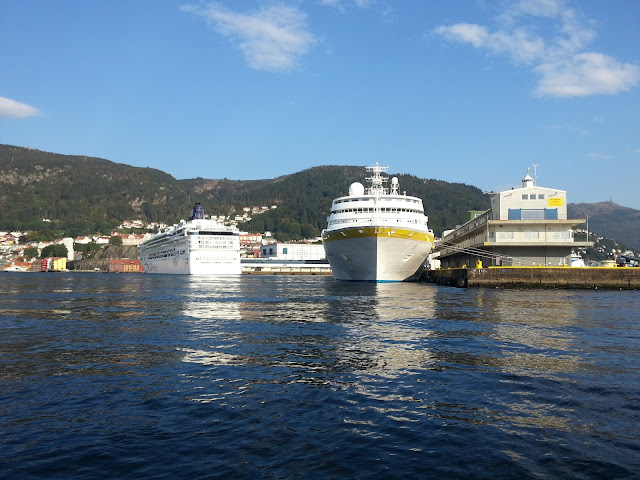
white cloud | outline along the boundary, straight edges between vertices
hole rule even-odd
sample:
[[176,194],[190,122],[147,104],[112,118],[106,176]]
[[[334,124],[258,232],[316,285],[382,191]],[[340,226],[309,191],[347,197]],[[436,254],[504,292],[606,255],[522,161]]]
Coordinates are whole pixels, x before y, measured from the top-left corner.
[[534,93],[540,96],[572,97],[585,96],[596,94],[613,94],[628,90],[640,82],[640,70],[637,66],[630,64],[622,64],[604,54],[587,52],[575,55],[571,58],[561,61],[539,65],[534,70],[541,78]]
[[514,8],[518,13],[544,17],[553,17],[558,15],[563,11],[565,2],[561,0],[520,0],[519,2],[515,3]]
[[[318,0],[320,5],[334,7],[342,10],[345,8],[345,4],[350,2],[343,0]],[[367,8],[373,5],[375,0],[352,0],[352,3],[358,7],[363,8]]]
[[299,57],[307,53],[317,42],[316,38],[307,28],[305,14],[295,7],[282,5],[277,5],[260,9],[251,13],[240,13],[232,11],[217,3],[210,3],[203,6],[183,6],[182,10],[199,16],[209,23],[216,32],[231,39],[243,53],[250,67],[258,70],[275,71],[288,71],[296,68]]
[[596,160],[602,160],[604,161],[612,159],[613,158],[609,155],[598,153],[592,152],[587,154],[590,157]]
[[[533,72],[541,78],[533,94],[540,96],[572,97],[599,94],[613,94],[625,91],[640,84],[640,70],[637,65],[622,63],[604,54],[586,51],[588,44],[595,39],[596,33],[590,26],[590,22],[581,20],[575,10],[569,8],[565,0],[522,0],[512,5],[498,17],[501,27],[493,32],[483,25],[460,23],[449,26],[438,26],[433,32],[451,41],[469,44],[476,48],[483,49],[493,54],[507,55],[513,63],[531,66]],[[545,38],[539,33],[550,21],[556,35]],[[530,24],[524,24],[525,19],[530,20]]]
[[319,0],[319,4],[323,6],[329,6],[338,8],[342,8],[342,1],[340,0]]
[[0,117],[5,118],[23,118],[35,116],[40,114],[39,110],[26,104],[15,101],[4,97],[0,97]]
[[502,31],[493,33],[489,32],[486,27],[475,24],[460,23],[447,27],[442,26],[435,29],[435,33],[437,33],[452,41],[457,41],[470,44],[476,48],[484,48],[495,54],[505,54],[509,56],[517,63],[530,63],[542,56],[544,51],[544,43],[542,39],[533,37],[524,29],[515,29],[511,32]]
[[489,36],[489,34],[486,28],[480,25],[464,23],[459,23],[448,27],[444,26],[437,27],[434,31],[452,41],[459,41],[464,43],[468,43],[477,48],[485,47]]
[[631,152],[633,153],[640,154],[640,148],[636,148],[638,149],[635,149]]

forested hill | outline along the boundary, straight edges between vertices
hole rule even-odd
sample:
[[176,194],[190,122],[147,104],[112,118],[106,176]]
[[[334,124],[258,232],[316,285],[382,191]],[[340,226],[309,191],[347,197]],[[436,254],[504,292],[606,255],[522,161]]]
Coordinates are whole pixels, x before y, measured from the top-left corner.
[[600,202],[596,203],[590,203],[568,204],[568,214],[570,218],[588,218],[589,226],[590,231],[604,237],[612,238],[626,245],[635,249],[640,249],[640,210],[633,209],[619,205],[613,202]]
[[[241,227],[257,232],[268,230],[283,240],[315,236],[324,228],[333,198],[347,194],[349,185],[356,180],[364,183],[365,171],[363,166],[321,166],[273,179],[249,181],[206,179],[179,180],[157,169],[134,167],[99,158],[65,155],[0,144],[0,230],[42,230],[45,226],[59,234],[74,236],[99,232],[106,233],[125,220],[140,218],[144,220],[171,223],[187,216],[194,202],[201,202],[208,214],[228,215],[241,212],[244,206],[278,205],[277,209],[253,217],[252,222]],[[391,173],[399,178],[401,190],[422,198],[433,229],[440,235],[444,229],[464,222],[468,211],[489,208],[489,198],[477,188],[463,184],[421,179],[414,176]],[[52,221],[43,225],[44,218]]]
[[[202,202],[207,213],[226,214],[240,213],[243,206],[277,205],[279,209],[252,218],[252,222],[244,227],[251,231],[271,231],[283,238],[297,238],[317,235],[325,225],[332,199],[347,193],[349,184],[355,181],[364,182],[364,170],[361,166],[347,167],[334,166],[318,167],[270,180],[244,181],[201,179],[178,180],[160,170],[133,167],[98,158],[54,154],[31,149],[2,145],[0,149],[0,229],[37,230],[43,227],[42,218],[52,219],[54,228],[73,236],[87,233],[106,232],[126,219],[140,218],[151,221],[173,222],[185,217],[194,202]],[[488,208],[488,199],[475,187],[432,180],[424,180],[410,175],[399,175],[401,188],[424,199],[431,226],[438,232],[464,220],[467,211]]]

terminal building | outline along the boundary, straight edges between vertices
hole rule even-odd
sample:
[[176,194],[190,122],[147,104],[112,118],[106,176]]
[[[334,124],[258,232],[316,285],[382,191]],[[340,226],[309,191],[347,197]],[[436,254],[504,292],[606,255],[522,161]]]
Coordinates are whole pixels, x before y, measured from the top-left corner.
[[261,246],[261,257],[282,260],[326,260],[325,250],[323,244],[295,243],[270,243]]
[[441,243],[435,247],[439,248],[440,268],[460,268],[466,266],[471,268],[493,266],[571,266],[572,250],[579,247],[593,246],[593,242],[575,242],[572,228],[585,223],[585,219],[567,219],[567,198],[566,191],[557,189],[538,187],[528,172],[522,181],[522,187],[497,193],[491,199],[491,208],[483,212],[475,212],[474,218],[453,230],[445,231]]
[[331,274],[331,268],[326,259],[323,244],[293,243],[269,243],[261,246],[261,258],[241,258],[241,267],[243,273],[268,273],[275,274],[279,273],[288,274]]

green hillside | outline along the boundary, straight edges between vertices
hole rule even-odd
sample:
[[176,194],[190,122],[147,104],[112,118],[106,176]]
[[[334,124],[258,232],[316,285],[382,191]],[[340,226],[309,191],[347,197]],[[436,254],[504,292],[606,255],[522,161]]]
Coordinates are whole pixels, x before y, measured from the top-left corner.
[[568,205],[568,213],[570,218],[589,218],[589,231],[604,237],[612,238],[635,249],[640,250],[640,211],[619,205],[613,202],[601,202],[589,204],[585,203]]
[[175,216],[190,201],[187,191],[171,176],[157,169],[133,167],[96,158],[55,154],[25,148],[0,145],[0,229],[37,230],[43,227],[43,219],[51,219],[51,228],[64,230],[68,235],[98,232],[106,233],[123,220],[139,216],[153,221]]
[[[140,218],[144,220],[172,223],[186,216],[194,202],[201,202],[207,213],[228,215],[241,212],[244,206],[278,205],[277,209],[258,215],[241,227],[251,232],[272,231],[277,239],[285,240],[316,236],[324,228],[333,198],[347,194],[350,183],[357,181],[364,183],[365,171],[363,166],[321,166],[273,179],[248,181],[203,178],[179,180],[157,169],[133,167],[98,158],[57,154],[0,144],[0,230],[49,230],[51,234],[74,236],[99,232],[107,233],[124,220]],[[422,198],[433,229],[438,233],[464,221],[467,211],[489,208],[489,198],[478,189],[467,185],[420,178],[404,174],[390,173],[399,177],[401,190]],[[52,222],[43,223],[45,218]]]

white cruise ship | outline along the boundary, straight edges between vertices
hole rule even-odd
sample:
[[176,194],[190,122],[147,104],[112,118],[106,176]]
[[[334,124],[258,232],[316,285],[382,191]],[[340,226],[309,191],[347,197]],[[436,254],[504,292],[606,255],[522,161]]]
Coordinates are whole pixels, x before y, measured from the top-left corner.
[[140,260],[146,273],[164,274],[221,275],[241,275],[239,229],[228,226],[214,220],[204,219],[204,208],[198,202],[193,208],[188,222],[181,219],[180,223],[164,230],[139,245]]
[[392,282],[418,279],[423,270],[427,257],[432,250],[434,238],[433,231],[428,228],[428,218],[424,213],[423,201],[419,198],[399,193],[399,185],[396,176],[391,179],[390,191],[384,185],[389,179],[382,174],[389,168],[377,165],[365,168],[374,175],[365,179],[372,184],[367,189],[357,181],[349,186],[349,195],[333,200],[327,228],[321,233],[327,259],[330,264],[334,278],[339,280],[385,282]]

